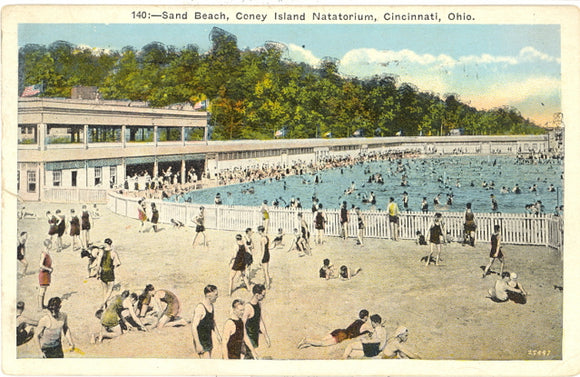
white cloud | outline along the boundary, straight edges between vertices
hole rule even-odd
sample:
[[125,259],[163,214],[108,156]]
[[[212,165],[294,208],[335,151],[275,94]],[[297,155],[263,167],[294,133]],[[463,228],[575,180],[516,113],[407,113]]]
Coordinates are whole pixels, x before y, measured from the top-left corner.
[[357,64],[377,64],[385,67],[390,65],[394,66],[403,63],[417,64],[422,66],[429,65],[451,65],[455,63],[454,59],[447,55],[443,54],[436,56],[429,54],[418,54],[411,50],[406,49],[398,51],[386,50],[378,50],[370,48],[364,48],[362,49],[355,49],[346,53],[341,60],[341,66],[346,67]]
[[559,64],[561,61],[561,59],[543,53],[530,46],[528,46],[521,49],[519,53],[519,57],[520,57],[522,61],[535,61],[540,60],[548,62],[555,62]]
[[514,57],[506,56],[493,56],[489,54],[483,54],[478,56],[474,55],[465,56],[459,58],[459,62],[465,64],[497,64],[502,63],[507,64],[514,65],[518,64],[518,59]]
[[303,48],[303,47],[291,43],[288,45],[289,55],[290,59],[299,62],[303,62],[308,64],[312,66],[319,66],[321,59],[316,57],[311,51]]
[[[339,72],[346,75],[363,78],[378,74],[387,74],[397,77],[398,83],[408,82],[416,86],[422,91],[428,91],[443,96],[447,93],[457,93],[463,101],[480,109],[488,109],[500,106],[515,106],[525,115],[541,121],[543,117],[536,113],[551,114],[555,107],[541,104],[548,96],[559,103],[561,86],[559,58],[541,52],[528,45],[512,56],[484,54],[455,57],[445,54],[420,54],[408,49],[398,51],[367,48],[360,48],[349,51],[340,59]],[[296,45],[289,44],[290,59],[316,66],[321,62],[312,52]],[[539,63],[543,63],[542,73],[538,75]]]

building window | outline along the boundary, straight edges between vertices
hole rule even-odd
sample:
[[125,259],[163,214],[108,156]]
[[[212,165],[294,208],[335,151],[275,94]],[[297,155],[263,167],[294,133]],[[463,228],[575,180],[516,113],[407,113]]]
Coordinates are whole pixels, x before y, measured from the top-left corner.
[[29,192],[36,192],[36,171],[27,171],[28,191]]
[[181,141],[181,133],[182,131],[180,127],[158,127],[157,130],[158,135],[157,136],[159,142],[170,141]]
[[58,187],[61,186],[62,173],[63,172],[59,170],[55,170],[54,172],[53,170],[53,185],[54,187]]
[[117,167],[115,166],[110,166],[110,188],[117,184],[117,176],[116,178],[117,172]]
[[21,190],[20,189],[20,170],[17,170],[17,191]]
[[98,126],[90,125],[88,128],[88,143],[96,143],[107,142],[112,143],[121,142],[122,130],[121,126],[104,126],[100,125]]
[[135,142],[153,142],[154,132],[154,127],[126,126],[125,141],[130,143]]
[[76,187],[77,185],[77,179],[78,173],[75,169],[75,171],[71,171],[71,185],[72,187]]
[[94,170],[94,186],[97,186],[101,184],[102,178],[102,168],[100,167],[95,167]]
[[84,143],[84,125],[71,125],[53,124],[49,124],[47,127],[46,144],[67,144]]
[[19,132],[18,143],[21,144],[36,144],[37,142],[37,126],[35,125],[19,125]]

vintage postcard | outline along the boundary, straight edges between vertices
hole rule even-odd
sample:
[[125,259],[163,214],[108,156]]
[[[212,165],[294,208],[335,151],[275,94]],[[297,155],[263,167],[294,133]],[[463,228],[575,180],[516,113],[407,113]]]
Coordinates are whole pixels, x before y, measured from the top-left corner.
[[579,374],[578,275],[578,140],[580,77],[579,67],[580,9],[571,5],[462,6],[458,5],[100,5],[13,5],[2,8],[2,371],[8,375],[534,375],[564,376]]

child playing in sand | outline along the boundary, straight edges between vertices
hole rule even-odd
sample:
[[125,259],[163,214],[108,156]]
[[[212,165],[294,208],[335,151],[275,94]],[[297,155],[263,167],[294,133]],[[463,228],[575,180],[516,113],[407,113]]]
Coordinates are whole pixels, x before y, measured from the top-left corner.
[[416,233],[417,239],[416,241],[418,245],[427,245],[427,243],[424,235],[418,230]]

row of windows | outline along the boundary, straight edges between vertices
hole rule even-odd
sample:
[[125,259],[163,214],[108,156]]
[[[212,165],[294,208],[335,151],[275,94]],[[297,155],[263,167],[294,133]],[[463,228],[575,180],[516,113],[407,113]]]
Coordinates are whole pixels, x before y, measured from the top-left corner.
[[295,148],[293,149],[289,149],[288,152],[289,155],[306,154],[310,154],[314,152],[314,148]]
[[[120,143],[124,137],[126,142],[154,142],[154,127],[127,126],[123,137],[121,126],[88,126],[87,139],[89,143],[98,143],[103,142],[116,143]],[[46,144],[58,144],[81,143],[85,142],[84,125],[57,125],[51,124],[47,126]],[[203,140],[204,134],[204,127],[157,127],[157,140],[161,142],[166,141],[182,141],[182,128],[185,141],[194,141]],[[31,125],[19,125],[19,136],[18,140],[19,144],[34,144],[38,143],[38,132],[37,125]]]
[[[62,182],[62,170],[54,170],[52,173],[53,182],[53,186],[57,187],[61,186]],[[94,167],[94,185],[97,186],[102,183],[102,167]],[[117,183],[117,166],[110,166],[109,169],[110,181],[113,185]],[[71,187],[77,187],[77,182],[78,172],[74,169],[71,173]]]
[[342,146],[332,146],[330,149],[333,151],[346,151],[355,150],[360,148],[360,146],[356,145],[344,145]]
[[242,159],[259,158],[275,156],[281,156],[281,150],[277,149],[270,149],[272,150],[249,151],[236,152],[220,153],[220,160],[229,160]]

